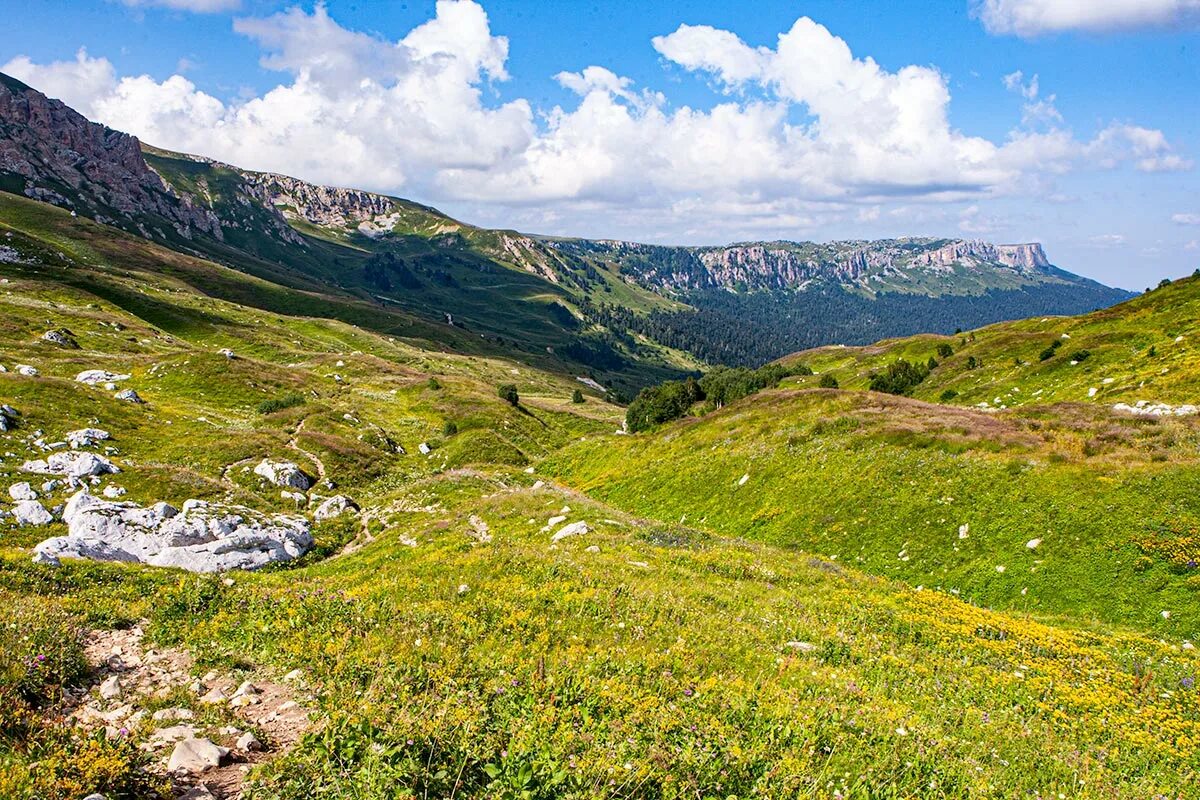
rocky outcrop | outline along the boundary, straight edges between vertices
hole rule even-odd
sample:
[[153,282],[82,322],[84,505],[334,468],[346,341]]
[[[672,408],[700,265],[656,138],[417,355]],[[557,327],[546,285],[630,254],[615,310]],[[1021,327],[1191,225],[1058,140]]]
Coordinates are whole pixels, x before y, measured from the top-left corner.
[[1050,266],[1041,245],[1037,243],[1001,245],[997,245],[979,240],[951,242],[934,250],[921,253],[914,257],[912,263],[919,266],[951,266],[958,264],[974,267],[997,264],[1023,271],[1036,271]]
[[283,175],[268,173],[242,172],[248,193],[254,195],[263,203],[316,225],[339,227],[349,227],[390,214],[396,203],[389,197],[358,190],[317,185]]
[[23,181],[25,196],[71,209],[83,215],[145,233],[145,225],[168,225],[186,239],[199,232],[223,239],[219,220],[211,210],[195,204],[190,196],[177,194],[146,164],[137,138],[91,122],[61,102],[0,74],[0,173]]
[[108,458],[89,452],[70,451],[53,453],[44,460],[40,459],[23,462],[21,471],[39,474],[55,474],[74,479],[88,478],[121,472]]
[[271,563],[288,561],[303,555],[313,544],[307,520],[297,516],[261,514],[243,507],[188,500],[180,512],[164,502],[148,508],[129,502],[112,502],[98,498],[84,490],[71,497],[62,513],[69,534],[45,540],[35,547],[34,561],[56,565],[63,558],[144,563],[156,566],[176,567],[195,572],[222,572],[238,569],[257,569]]

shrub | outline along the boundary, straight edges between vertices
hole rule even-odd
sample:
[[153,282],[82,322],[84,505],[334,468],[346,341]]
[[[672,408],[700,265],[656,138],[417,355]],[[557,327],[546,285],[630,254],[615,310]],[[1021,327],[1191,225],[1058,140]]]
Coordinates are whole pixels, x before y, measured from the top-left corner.
[[945,389],[941,394],[939,399],[943,402],[947,402],[952,400],[958,396],[958,391],[951,389]]
[[1054,340],[1051,344],[1044,349],[1039,355],[1039,361],[1045,361],[1054,356],[1057,351],[1061,346],[1061,340]]
[[439,390],[443,387],[436,377],[431,376],[427,382],[427,388],[435,391]]
[[818,385],[822,388],[828,388],[835,389],[839,388],[839,382],[833,374],[829,373],[825,373],[821,375]]
[[882,392],[899,395],[906,395],[929,375],[929,369],[925,366],[915,365],[903,359],[899,359],[891,364],[881,373],[875,373],[871,375],[869,387],[872,391]]
[[504,384],[498,387],[498,396],[514,407],[519,407],[519,396],[517,388],[515,384]]
[[458,425],[453,421],[446,421],[443,427],[443,435],[447,437],[453,436],[458,433]]
[[584,395],[580,389],[575,389],[572,395],[571,399],[572,403],[581,404],[585,402]]
[[936,352],[937,356],[944,359],[950,357],[953,353],[953,347],[948,343],[941,343],[937,345]]
[[293,392],[278,397],[265,400],[258,404],[257,411],[260,414],[265,415],[289,408],[305,404],[306,400],[304,396],[298,393]]
[[928,371],[932,371],[939,366],[939,362],[935,358],[931,356],[928,360],[926,366]]
[[1083,349],[1071,354],[1068,359],[1069,361],[1078,362],[1084,361],[1090,357],[1090,351]]
[[972,355],[968,357],[966,365],[966,370],[973,370],[977,368],[982,365],[982,362]]

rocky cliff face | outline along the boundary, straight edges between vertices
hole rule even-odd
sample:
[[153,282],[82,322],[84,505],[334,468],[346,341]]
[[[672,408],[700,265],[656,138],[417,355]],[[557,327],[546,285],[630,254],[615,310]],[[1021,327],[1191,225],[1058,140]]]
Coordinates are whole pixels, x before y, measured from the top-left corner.
[[20,191],[29,197],[71,209],[80,214],[151,236],[155,228],[165,224],[187,239],[199,231],[221,239],[221,226],[213,211],[196,204],[191,197],[176,194],[147,166],[136,138],[91,122],[59,101],[54,100],[6,76],[0,75],[0,177],[9,189]]
[[350,227],[391,214],[395,204],[391,198],[358,190],[321,186],[279,174],[243,172],[247,187],[265,203],[281,208],[299,218],[316,225],[336,227]]
[[664,247],[612,241],[567,244],[563,247],[618,262],[629,278],[652,288],[674,292],[720,289],[733,290],[802,291],[816,285],[838,285],[875,291],[893,289],[908,292],[921,285],[923,293],[942,293],[937,284],[947,291],[967,289],[975,290],[1054,280],[1045,269],[1050,266],[1040,244],[996,245],[979,240],[909,239],[834,242],[825,244],[805,242],[758,242],[719,247]]

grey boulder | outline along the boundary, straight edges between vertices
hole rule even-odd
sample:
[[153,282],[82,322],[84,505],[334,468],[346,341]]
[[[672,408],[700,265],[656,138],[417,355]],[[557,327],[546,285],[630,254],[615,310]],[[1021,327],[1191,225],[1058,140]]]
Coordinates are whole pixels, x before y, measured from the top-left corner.
[[35,547],[34,561],[56,565],[63,558],[140,563],[204,573],[221,572],[237,569],[256,569],[272,563],[289,561],[303,555],[313,544],[309,523],[303,517],[261,514],[245,507],[188,500],[179,512],[164,502],[148,508],[129,502],[111,502],[81,490],[68,501],[62,516],[68,527],[68,535],[45,540]]
[[264,459],[253,469],[254,473],[278,486],[302,490],[308,490],[312,484],[311,480],[301,469],[298,465],[292,462],[269,459]]

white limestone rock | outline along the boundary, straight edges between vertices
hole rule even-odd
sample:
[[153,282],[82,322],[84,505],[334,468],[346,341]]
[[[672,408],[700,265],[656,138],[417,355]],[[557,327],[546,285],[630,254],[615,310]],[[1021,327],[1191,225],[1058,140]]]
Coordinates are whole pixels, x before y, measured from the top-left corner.
[[94,446],[101,441],[110,440],[111,434],[104,430],[96,428],[85,428],[67,432],[64,437],[73,449],[77,449]]
[[551,542],[558,542],[568,537],[585,534],[589,532],[590,528],[585,521],[578,521],[563,526],[551,538]]
[[229,755],[229,749],[214,744],[210,739],[182,739],[176,744],[168,763],[168,771],[172,773],[183,772],[198,774],[213,768],[220,766],[222,760]]
[[26,461],[21,468],[21,471],[42,474],[55,474],[77,479],[121,472],[107,457],[88,452],[69,451],[52,453],[46,460]]
[[128,374],[118,374],[100,369],[93,369],[83,371],[77,374],[74,381],[93,386],[99,384],[128,380],[131,376]]
[[18,501],[36,500],[38,495],[28,482],[19,482],[9,487],[9,494],[12,499]]
[[47,525],[53,522],[53,517],[47,509],[38,500],[25,500],[15,503],[12,509],[12,513],[17,524],[21,526],[40,526]]
[[359,506],[350,498],[344,495],[337,495],[327,499],[320,504],[314,513],[316,520],[323,520],[337,517],[347,512],[352,513],[358,510]]
[[275,485],[305,491],[311,487],[312,481],[295,462],[280,461],[269,459],[264,459],[253,469],[254,473],[266,479]]
[[271,563],[289,561],[302,555],[314,544],[307,520],[298,516],[261,514],[244,507],[188,500],[180,513],[165,503],[148,508],[129,502],[111,502],[82,491],[70,498],[62,515],[68,527],[68,535],[45,540],[35,547],[35,562],[57,564],[63,558],[132,562],[207,573],[243,569],[257,569]]

